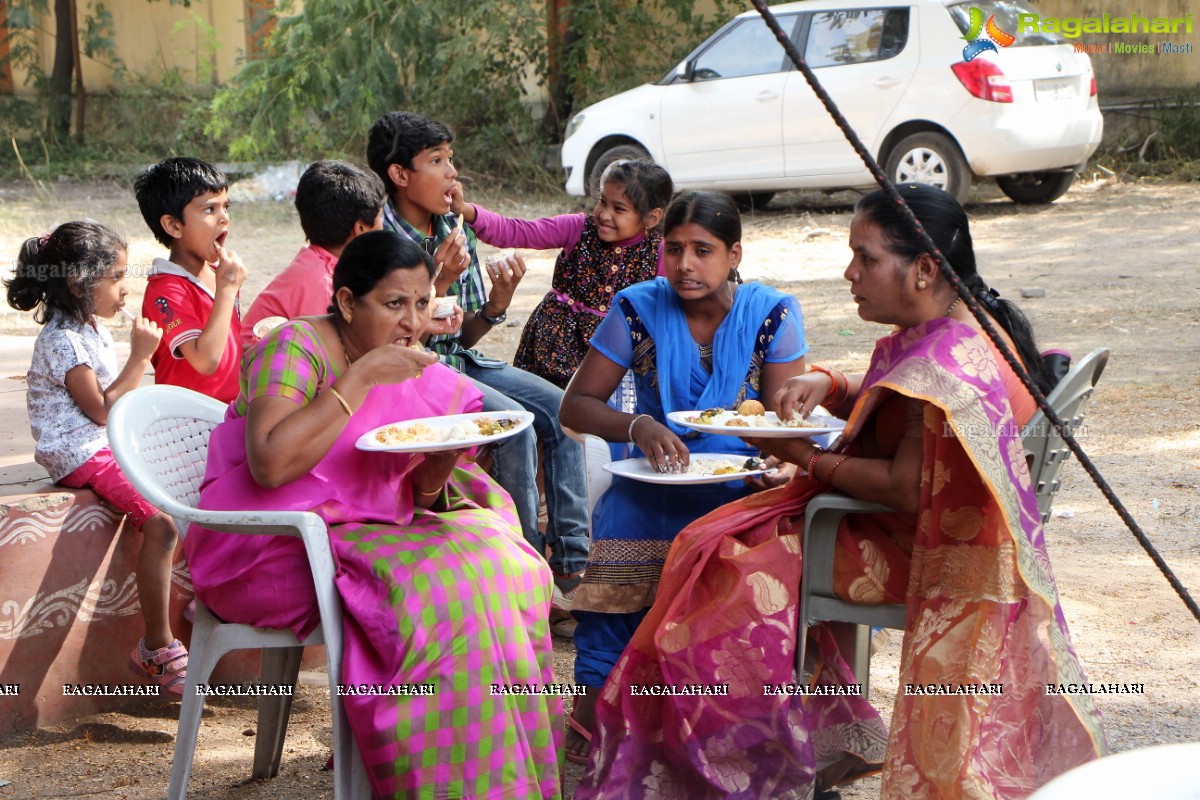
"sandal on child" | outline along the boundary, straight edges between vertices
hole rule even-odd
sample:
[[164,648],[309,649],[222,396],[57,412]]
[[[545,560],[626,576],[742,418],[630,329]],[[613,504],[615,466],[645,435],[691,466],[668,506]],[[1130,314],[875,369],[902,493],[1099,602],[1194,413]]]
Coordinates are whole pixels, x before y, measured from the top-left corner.
[[573,638],[577,622],[570,613],[573,607],[574,597],[583,580],[583,571],[569,575],[554,574],[554,580],[551,605],[551,611],[549,620],[551,632],[555,635],[564,638]]
[[158,684],[163,695],[177,700],[183,698],[188,662],[188,652],[179,640],[175,640],[163,647],[152,651],[147,648],[143,637],[135,647],[129,659],[129,664],[132,671],[144,680]]
[[[592,733],[574,718],[573,713],[567,716],[568,726],[590,744],[592,740]],[[589,757],[572,753],[568,749],[566,752],[566,759],[572,763],[580,765],[587,765]]]

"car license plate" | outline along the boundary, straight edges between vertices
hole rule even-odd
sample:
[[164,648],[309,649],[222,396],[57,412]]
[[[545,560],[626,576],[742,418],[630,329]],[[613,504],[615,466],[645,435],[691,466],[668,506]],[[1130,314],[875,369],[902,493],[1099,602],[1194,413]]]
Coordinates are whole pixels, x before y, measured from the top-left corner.
[[1073,99],[1077,96],[1074,81],[1070,80],[1055,79],[1057,80],[1043,80],[1035,81],[1035,95],[1038,102],[1049,102]]

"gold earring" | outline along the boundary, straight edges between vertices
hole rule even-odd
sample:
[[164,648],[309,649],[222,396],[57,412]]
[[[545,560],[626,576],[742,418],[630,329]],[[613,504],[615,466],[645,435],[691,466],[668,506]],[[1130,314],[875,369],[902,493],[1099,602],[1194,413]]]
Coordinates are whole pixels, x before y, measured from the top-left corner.
[[343,315],[346,323],[349,324],[352,322],[352,314],[349,313],[345,311]]
[[918,279],[916,286],[919,290],[923,290],[927,288],[928,284],[924,279]]

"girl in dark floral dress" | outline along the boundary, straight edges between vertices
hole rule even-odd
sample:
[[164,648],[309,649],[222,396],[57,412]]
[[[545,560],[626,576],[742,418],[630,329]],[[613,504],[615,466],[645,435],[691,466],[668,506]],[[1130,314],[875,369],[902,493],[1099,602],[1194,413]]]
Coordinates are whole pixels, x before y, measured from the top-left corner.
[[647,160],[624,160],[613,162],[602,175],[598,200],[594,212],[525,220],[504,217],[479,206],[465,203],[457,189],[453,192],[452,213],[462,214],[480,241],[500,248],[561,249],[553,274],[552,287],[526,323],[513,364],[564,388],[583,360],[596,327],[607,314],[617,291],[659,275],[661,240],[660,224],[674,189],[667,171]]

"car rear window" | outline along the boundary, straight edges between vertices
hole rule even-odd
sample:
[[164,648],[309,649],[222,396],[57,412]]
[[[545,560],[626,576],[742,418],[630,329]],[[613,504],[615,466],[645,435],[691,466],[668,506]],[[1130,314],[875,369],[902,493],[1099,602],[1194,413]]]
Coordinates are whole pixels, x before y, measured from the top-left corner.
[[948,6],[947,9],[958,28],[965,36],[970,26],[970,9],[975,8],[982,10],[984,20],[989,19],[994,13],[997,26],[1002,30],[1016,37],[1013,47],[1052,45],[1062,44],[1066,42],[1058,33],[1048,33],[1035,30],[1022,32],[1018,25],[1018,14],[1038,14],[1031,6],[1021,0],[968,0],[964,2]]
[[814,12],[810,24],[805,52],[805,59],[812,68],[879,61],[893,58],[903,50],[907,40],[909,10],[905,8],[886,9],[862,9],[820,12]]

